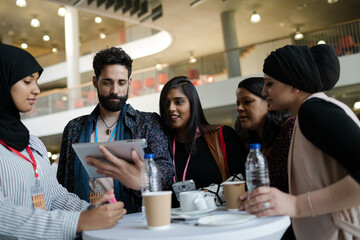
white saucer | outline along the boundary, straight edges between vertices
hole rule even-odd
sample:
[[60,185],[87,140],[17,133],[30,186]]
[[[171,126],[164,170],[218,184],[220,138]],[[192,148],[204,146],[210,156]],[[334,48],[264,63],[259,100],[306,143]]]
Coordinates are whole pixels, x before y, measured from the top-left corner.
[[195,216],[208,214],[216,210],[218,208],[216,207],[212,209],[201,210],[191,211],[181,211],[181,209],[179,208],[175,208],[171,209],[171,214],[174,215],[180,215]]
[[197,223],[200,225],[211,226],[221,226],[238,224],[243,223],[249,220],[256,218],[256,216],[254,215],[243,215],[238,214],[234,215],[230,214],[224,214],[222,215],[215,215],[203,217],[199,219],[198,219]]

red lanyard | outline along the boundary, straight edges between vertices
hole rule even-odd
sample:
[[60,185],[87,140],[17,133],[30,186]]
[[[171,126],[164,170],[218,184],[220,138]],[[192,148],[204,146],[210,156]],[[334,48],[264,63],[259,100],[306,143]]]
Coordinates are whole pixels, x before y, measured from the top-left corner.
[[28,152],[31,159],[31,160],[26,157],[18,151],[15,149],[9,146],[4,142],[1,140],[0,139],[0,143],[6,147],[14,153],[24,159],[32,164],[35,174],[35,178],[38,178],[39,176],[37,169],[37,165],[33,155],[31,151],[29,146],[26,147],[27,152]]
[[[183,174],[182,182],[183,181],[185,181],[186,175],[187,170],[188,166],[191,156],[191,151],[190,149],[190,153],[188,158],[187,161]],[[175,138],[174,137],[173,144],[173,163],[175,170],[176,171],[175,162],[175,150],[176,146],[175,142]],[[195,142],[197,132],[199,131],[199,127],[197,127],[194,139]],[[174,176],[173,180],[175,183],[177,179],[176,178],[176,173],[175,171],[175,176]]]

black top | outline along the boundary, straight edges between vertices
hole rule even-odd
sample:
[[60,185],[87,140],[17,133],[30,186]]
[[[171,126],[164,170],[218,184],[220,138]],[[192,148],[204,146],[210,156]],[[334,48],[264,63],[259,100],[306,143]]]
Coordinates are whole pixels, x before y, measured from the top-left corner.
[[[222,181],[222,177],[215,161],[207,145],[206,139],[202,136],[196,140],[196,146],[197,150],[195,156],[191,156],[185,178],[186,180],[190,179],[194,180],[197,189],[202,187],[206,187],[213,183],[220,184]],[[247,150],[237,134],[231,127],[225,126],[224,125],[223,130],[224,139],[226,147],[227,158],[230,175],[241,173],[245,176],[245,165]],[[183,143],[176,142],[175,159],[177,181],[182,181],[182,179],[186,163],[190,154],[185,150],[185,144]]]
[[334,158],[337,162],[343,166],[356,181],[360,183],[360,128],[345,112],[342,108],[330,102],[317,98],[313,98],[304,102],[299,109],[298,118],[300,130],[307,139],[322,151]]

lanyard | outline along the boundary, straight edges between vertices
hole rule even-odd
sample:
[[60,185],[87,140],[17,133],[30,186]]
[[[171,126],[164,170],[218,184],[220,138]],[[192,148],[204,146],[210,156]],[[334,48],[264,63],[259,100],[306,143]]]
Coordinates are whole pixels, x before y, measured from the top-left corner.
[[15,149],[9,146],[4,142],[1,140],[0,139],[0,143],[6,147],[14,153],[24,159],[32,164],[34,170],[35,176],[35,177],[38,181],[39,177],[39,175],[37,169],[37,165],[33,155],[29,146],[26,147],[26,149],[31,159],[31,160],[29,159],[25,156]]
[[[97,125],[97,118],[96,121],[96,126],[95,131],[94,142],[96,143],[98,142],[98,138]],[[113,140],[112,139],[114,138],[115,133],[117,129],[117,124],[116,124],[114,129],[109,140],[109,142]]]
[[[177,178],[176,180],[176,175],[175,158],[175,150],[176,146],[175,141],[175,137],[173,140],[173,163],[175,170],[175,175],[173,179],[174,182],[176,182]],[[189,157],[188,157],[186,165],[184,170],[183,175],[182,181],[185,181],[187,169],[188,169],[188,165],[191,157],[191,151],[190,149]],[[197,127],[196,132],[194,137],[194,141],[195,141],[197,132],[199,131],[199,127]]]

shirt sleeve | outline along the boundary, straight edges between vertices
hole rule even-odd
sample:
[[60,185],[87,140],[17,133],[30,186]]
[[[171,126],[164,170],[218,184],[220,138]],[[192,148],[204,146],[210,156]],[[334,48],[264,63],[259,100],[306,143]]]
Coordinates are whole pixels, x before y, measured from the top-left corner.
[[0,237],[5,236],[7,237],[12,236],[21,239],[71,239],[75,238],[77,225],[80,214],[80,212],[55,210],[56,211],[44,211],[40,209],[14,205],[9,198],[5,197],[0,190]]
[[240,138],[236,132],[235,131],[235,130],[228,126],[224,126],[223,131],[224,139],[226,147],[226,152],[228,164],[230,175],[232,175],[240,173],[245,177],[245,163],[247,154],[247,150],[244,143],[240,140]]
[[343,109],[336,105],[322,99],[314,98],[304,102],[300,108],[298,115],[299,127],[304,136],[312,143],[321,150],[335,159],[340,164],[344,167],[355,180],[360,183],[360,127],[347,115]]
[[149,147],[145,150],[151,151],[150,152],[155,154],[155,161],[159,168],[162,173],[161,178],[162,183],[162,187],[164,190],[171,189],[172,179],[174,175],[174,169],[171,156],[170,155],[168,145],[168,140],[163,131],[159,121],[159,115],[153,113],[149,119],[149,124],[147,124],[148,127],[146,131],[146,139]]

